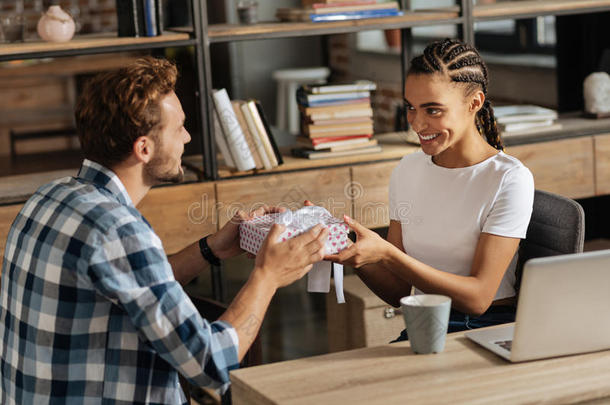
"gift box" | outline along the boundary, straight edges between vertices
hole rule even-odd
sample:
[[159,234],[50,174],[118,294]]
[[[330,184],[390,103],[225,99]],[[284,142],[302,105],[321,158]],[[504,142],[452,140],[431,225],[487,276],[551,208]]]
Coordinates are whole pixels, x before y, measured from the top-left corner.
[[246,251],[255,254],[258,252],[263,242],[274,223],[282,224],[286,227],[283,233],[280,235],[279,240],[284,241],[304,233],[317,224],[322,224],[329,229],[329,235],[325,245],[325,254],[334,254],[339,252],[348,246],[348,238],[349,228],[346,223],[332,216],[325,208],[317,206],[307,206],[295,211],[286,211],[282,213],[274,213],[257,217],[249,221],[245,221],[240,224],[240,247]]

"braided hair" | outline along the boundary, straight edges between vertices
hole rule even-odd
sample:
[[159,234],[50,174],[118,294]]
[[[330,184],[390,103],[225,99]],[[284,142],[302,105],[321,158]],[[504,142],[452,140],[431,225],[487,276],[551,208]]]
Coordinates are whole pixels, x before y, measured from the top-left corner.
[[412,59],[408,74],[428,74],[439,73],[446,74],[453,82],[466,83],[466,94],[471,94],[475,91],[480,89],[486,97],[485,101],[481,109],[477,112],[476,125],[480,133],[485,135],[487,141],[490,145],[499,150],[503,150],[503,144],[496,123],[492,106],[487,99],[488,81],[488,69],[477,50],[471,46],[455,39],[446,39],[432,43],[426,47],[423,54]]

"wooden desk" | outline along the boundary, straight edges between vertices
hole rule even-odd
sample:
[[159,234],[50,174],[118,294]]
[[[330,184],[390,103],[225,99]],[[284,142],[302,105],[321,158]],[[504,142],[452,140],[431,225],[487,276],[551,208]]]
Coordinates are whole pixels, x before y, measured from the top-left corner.
[[610,351],[514,364],[509,363],[465,338],[462,332],[448,335],[444,353],[418,356],[412,353],[408,342],[347,351],[249,368],[231,372],[232,396],[234,405],[247,404],[432,404],[446,403],[457,404],[511,404],[534,403],[558,404],[583,402],[592,403],[605,403],[598,398],[610,397]]

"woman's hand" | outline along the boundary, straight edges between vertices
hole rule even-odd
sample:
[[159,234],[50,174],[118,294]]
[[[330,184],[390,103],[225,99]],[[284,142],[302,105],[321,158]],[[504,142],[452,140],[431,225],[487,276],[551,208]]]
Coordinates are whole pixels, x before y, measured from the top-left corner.
[[[233,216],[231,220],[218,231],[208,237],[208,244],[213,253],[220,259],[224,259],[236,256],[244,252],[240,247],[239,230],[240,223],[244,221],[250,220],[256,217],[272,213],[280,213],[287,210],[283,207],[270,207],[265,205],[248,213],[240,210]],[[255,257],[250,255],[251,258]]]
[[325,256],[325,260],[329,260],[352,266],[358,268],[368,264],[378,263],[387,256],[387,252],[391,245],[377,234],[357,222],[344,214],[344,220],[356,234],[356,242],[352,244],[347,248],[337,254]]

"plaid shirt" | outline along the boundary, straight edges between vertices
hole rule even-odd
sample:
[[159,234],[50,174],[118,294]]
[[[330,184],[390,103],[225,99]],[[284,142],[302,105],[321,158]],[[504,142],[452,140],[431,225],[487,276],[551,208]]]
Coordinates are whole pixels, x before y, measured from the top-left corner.
[[202,318],[175,278],[159,238],[133,204],[122,183],[114,173],[96,163],[85,160],[77,177],[61,179],[41,187],[26,203],[11,227],[3,261],[0,300],[1,403],[5,405],[49,403],[102,404],[185,404],[185,397],[179,384],[177,370],[196,385],[227,389],[230,370],[238,367],[237,353],[238,339],[236,332],[227,322],[209,323]]

